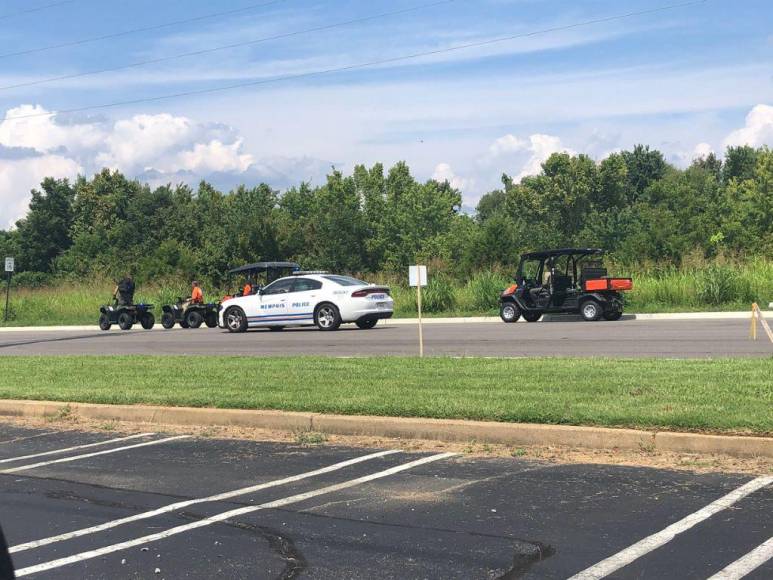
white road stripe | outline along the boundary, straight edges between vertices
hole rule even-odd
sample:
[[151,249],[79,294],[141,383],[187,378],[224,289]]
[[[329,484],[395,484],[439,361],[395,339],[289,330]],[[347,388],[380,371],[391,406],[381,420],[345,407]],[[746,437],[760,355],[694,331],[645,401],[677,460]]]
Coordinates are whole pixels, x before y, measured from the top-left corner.
[[0,470],[0,474],[8,474],[40,467],[48,465],[73,461],[132,449],[159,444],[171,441],[189,437],[188,435],[181,435],[152,441],[95,452],[57,459]]
[[142,433],[124,437],[107,440],[94,443],[86,444],[44,452],[11,458],[1,459],[0,463],[12,462],[44,456],[68,452],[71,451],[99,446],[153,435],[155,433]]
[[739,580],[744,577],[769,560],[773,557],[773,536],[756,548],[711,577],[709,580]]
[[265,509],[277,508],[302,501],[325,494],[331,493],[389,476],[418,466],[450,457],[456,453],[441,453],[416,460],[382,471],[318,489],[254,506],[248,506],[228,511],[187,524],[168,529],[164,531],[130,540],[24,568],[16,571],[17,578],[36,573],[53,569],[167,538],[182,533],[207,526],[239,516]]
[[629,564],[644,555],[662,546],[670,541],[677,535],[686,531],[715,514],[727,508],[748,495],[773,483],[773,476],[761,476],[747,483],[699,510],[691,514],[662,530],[643,539],[627,548],[573,576],[568,580],[597,580],[603,578]]
[[326,467],[276,480],[210,496],[177,502],[156,509],[86,528],[13,546],[9,549],[10,553],[15,553],[62,541],[68,540],[90,534],[99,532],[132,522],[179,510],[195,504],[227,500],[231,498],[294,482],[339,470],[349,466],[373,459],[401,452],[397,450],[389,450],[374,453],[340,462]]

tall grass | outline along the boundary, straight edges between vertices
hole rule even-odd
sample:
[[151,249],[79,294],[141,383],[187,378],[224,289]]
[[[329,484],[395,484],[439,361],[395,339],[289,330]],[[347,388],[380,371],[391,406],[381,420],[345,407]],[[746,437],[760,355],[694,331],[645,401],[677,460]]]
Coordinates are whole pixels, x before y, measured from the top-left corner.
[[[656,312],[710,310],[741,310],[749,308],[751,302],[756,301],[764,308],[773,300],[773,260],[755,259],[742,262],[695,263],[679,268],[649,265],[632,270],[610,265],[610,273],[634,277],[634,290],[628,293],[626,310],[630,312]],[[96,280],[90,283],[66,282],[40,288],[11,288],[10,325],[96,324],[99,306],[109,301],[113,286],[112,282]],[[423,290],[423,310],[429,315],[494,315],[497,311],[497,300],[500,292],[512,282],[512,277],[503,271],[481,271],[467,281],[455,281],[447,276],[430,272],[429,285]],[[408,288],[405,276],[382,274],[360,275],[363,279],[391,286],[396,316],[414,316],[417,310],[415,288]],[[189,283],[176,280],[161,280],[151,285],[139,284],[135,301],[155,304],[158,308],[190,293]],[[214,300],[222,296],[222,290],[205,289],[205,298]]]

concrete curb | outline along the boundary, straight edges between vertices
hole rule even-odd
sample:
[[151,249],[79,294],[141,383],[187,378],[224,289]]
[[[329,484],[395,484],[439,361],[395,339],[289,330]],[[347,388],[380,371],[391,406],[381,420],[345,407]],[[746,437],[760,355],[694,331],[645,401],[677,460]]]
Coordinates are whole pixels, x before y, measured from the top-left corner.
[[[714,320],[745,319],[751,319],[751,311],[741,312],[699,312],[677,313],[627,314],[622,317],[624,321]],[[0,332],[49,332],[64,331],[85,332],[90,331],[101,332],[95,324],[94,325],[64,326],[1,327]],[[423,324],[454,324],[477,323],[501,323],[499,316],[482,316],[478,317],[437,317],[423,318]],[[581,317],[577,315],[555,314],[548,314],[543,317],[543,322],[561,322],[580,321]],[[417,324],[418,320],[414,318],[395,318],[380,322],[384,325],[398,325]],[[763,316],[773,321],[773,310],[763,311]],[[152,331],[166,331],[159,324],[155,325]],[[147,332],[137,326],[134,331]],[[126,332],[115,329],[107,332]],[[203,325],[199,330],[210,330]],[[526,323],[522,318],[519,323]],[[183,329],[175,328],[178,332]]]
[[42,418],[68,415],[97,420],[109,420],[192,426],[235,426],[290,431],[315,431],[339,435],[364,435],[381,437],[461,442],[470,441],[516,445],[550,445],[609,450],[617,449],[678,452],[773,458],[773,438],[695,434],[591,427],[412,418],[396,418],[373,416],[349,416],[277,411],[96,404],[41,401],[0,400],[0,416],[31,417]]

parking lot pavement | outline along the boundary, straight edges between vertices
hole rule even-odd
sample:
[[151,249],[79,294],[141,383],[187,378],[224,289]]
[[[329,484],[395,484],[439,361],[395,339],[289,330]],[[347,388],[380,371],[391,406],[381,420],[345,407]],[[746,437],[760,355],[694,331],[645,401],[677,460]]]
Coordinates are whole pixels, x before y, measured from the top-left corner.
[[[113,435],[23,428],[0,423],[0,510],[0,519],[20,577],[71,579],[124,578],[465,578],[708,578],[726,568],[725,578],[768,578],[772,577],[773,478],[678,472],[642,468],[555,464],[530,460],[468,457],[446,453],[420,453],[327,446],[304,447],[292,444],[170,436],[162,433],[137,433],[133,439]],[[7,473],[10,466],[29,468]]]
[[[507,324],[503,323],[455,323],[426,325],[424,329],[425,353],[438,356],[559,356],[684,357],[772,356],[773,346],[764,335],[757,341],[749,340],[749,321],[734,320],[629,320],[589,323],[582,321]],[[349,325],[336,332],[322,332],[314,328],[288,329],[281,333],[260,329],[241,334],[231,334],[221,329],[146,331],[139,329],[128,331],[19,331],[0,335],[0,355],[133,354],[249,355],[253,356],[302,355],[348,356],[415,355],[418,350],[417,325],[397,325],[386,322],[366,331]]]

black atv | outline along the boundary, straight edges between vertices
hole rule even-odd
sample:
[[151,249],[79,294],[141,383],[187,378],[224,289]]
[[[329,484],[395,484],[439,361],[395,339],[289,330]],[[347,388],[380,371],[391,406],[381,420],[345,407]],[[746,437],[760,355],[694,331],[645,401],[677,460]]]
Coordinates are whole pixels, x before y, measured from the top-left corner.
[[567,248],[522,254],[514,283],[500,295],[500,316],[505,323],[515,322],[522,316],[528,322],[536,322],[546,313],[565,313],[580,314],[584,320],[593,321],[603,318],[612,321],[622,318],[624,306],[624,292],[632,289],[633,285],[630,278],[609,277],[601,262],[604,251],[596,248]]
[[100,310],[99,325],[100,329],[105,331],[109,330],[113,324],[117,324],[123,330],[130,330],[134,324],[139,323],[144,329],[148,330],[152,329],[155,323],[155,319],[152,312],[153,304],[142,304],[120,305],[115,301],[113,304],[100,306]]
[[204,322],[208,328],[214,328],[218,326],[218,319],[219,303],[213,303],[189,304],[186,308],[184,299],[178,298],[177,303],[170,305],[164,305],[162,308],[161,323],[165,329],[172,329],[176,323],[183,328],[199,328]]

